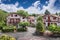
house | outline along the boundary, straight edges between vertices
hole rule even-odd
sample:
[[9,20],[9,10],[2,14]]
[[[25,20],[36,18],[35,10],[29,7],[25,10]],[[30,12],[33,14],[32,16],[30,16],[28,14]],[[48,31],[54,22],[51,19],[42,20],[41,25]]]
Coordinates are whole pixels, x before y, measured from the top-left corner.
[[36,24],[36,17],[32,16],[29,16],[28,18],[28,22],[30,22],[30,24]]
[[[44,15],[43,17],[43,21],[45,25],[45,26],[49,26],[50,24],[54,24],[58,25],[59,24],[58,21],[58,16],[56,15],[52,15],[48,14],[50,15]],[[60,20],[60,19],[59,18],[59,20]]]
[[60,17],[58,17],[58,21],[57,25],[60,26]]
[[22,16],[17,14],[18,13],[10,13],[7,17],[7,25],[12,25],[10,24],[15,25],[16,25],[20,22],[23,22],[28,20],[26,18]]

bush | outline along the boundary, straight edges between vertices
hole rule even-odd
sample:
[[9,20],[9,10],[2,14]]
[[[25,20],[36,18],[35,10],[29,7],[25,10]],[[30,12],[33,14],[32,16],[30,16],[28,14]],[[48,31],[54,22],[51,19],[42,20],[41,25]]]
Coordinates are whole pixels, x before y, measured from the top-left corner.
[[58,25],[54,32],[55,33],[60,33],[60,27]]
[[27,31],[27,29],[25,28],[18,28],[17,30],[18,32]]
[[48,28],[48,30],[52,31],[54,33],[60,33],[60,27],[54,24],[51,24]]
[[40,32],[44,32],[44,24],[40,21],[38,21],[36,27],[36,31]]
[[37,19],[37,21],[43,21],[42,16],[39,16]]
[[2,28],[2,32],[14,32],[14,29],[16,29],[15,26],[9,26],[11,27],[6,26]]
[[4,34],[5,35],[0,36],[0,40],[17,40],[15,38]]
[[56,30],[57,26],[58,25],[52,24],[48,27],[48,31],[49,30],[53,32]]
[[6,26],[5,25],[5,23],[6,22],[2,21],[0,23],[0,30],[2,30],[2,27]]
[[19,26],[25,27],[30,25],[30,23],[28,22],[21,22],[20,21]]

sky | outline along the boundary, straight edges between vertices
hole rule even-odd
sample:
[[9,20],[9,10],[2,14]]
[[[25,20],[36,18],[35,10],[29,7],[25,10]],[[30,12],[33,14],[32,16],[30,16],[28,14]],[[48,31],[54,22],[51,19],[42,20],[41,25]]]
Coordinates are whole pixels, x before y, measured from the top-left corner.
[[46,9],[52,13],[55,13],[60,11],[60,0],[0,0],[0,9],[4,10],[8,12],[17,12],[17,10],[24,10],[31,14],[33,13],[37,14],[41,14],[39,13],[43,14],[44,13]]

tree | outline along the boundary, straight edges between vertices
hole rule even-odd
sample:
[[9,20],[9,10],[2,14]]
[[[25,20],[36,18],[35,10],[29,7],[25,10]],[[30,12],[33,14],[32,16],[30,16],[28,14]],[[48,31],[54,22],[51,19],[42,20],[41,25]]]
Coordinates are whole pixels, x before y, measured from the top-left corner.
[[42,16],[39,16],[37,19],[37,21],[43,21]]
[[40,32],[44,32],[44,24],[40,21],[38,21],[36,27],[36,31]]
[[0,21],[5,21],[6,19],[6,15],[7,17],[8,13],[0,9]]
[[58,15],[57,11],[56,14],[57,15]]
[[60,13],[57,14],[60,16]]
[[47,9],[45,12],[46,15],[49,15],[50,13]]
[[27,14],[29,13],[23,10],[18,10],[17,13],[22,16],[27,17],[28,17],[29,14]]
[[38,14],[34,14],[33,12],[32,16],[36,17],[37,15]]

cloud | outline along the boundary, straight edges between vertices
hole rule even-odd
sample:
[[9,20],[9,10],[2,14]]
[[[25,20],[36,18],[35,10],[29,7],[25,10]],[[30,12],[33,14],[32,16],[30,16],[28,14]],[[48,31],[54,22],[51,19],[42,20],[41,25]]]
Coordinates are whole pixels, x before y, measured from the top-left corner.
[[16,8],[19,4],[17,1],[15,4]]
[[40,11],[44,13],[46,9],[50,11],[51,13],[55,13],[56,11],[54,5],[54,4],[56,0],[49,0],[49,2],[48,6],[46,6],[44,5],[42,10]]
[[0,4],[0,9],[4,10],[8,12],[15,12],[20,9],[25,9],[22,7],[17,8],[17,7],[19,4],[17,1],[14,6],[14,4],[2,4],[4,3]]
[[32,6],[28,7],[30,8],[24,9],[30,13],[36,13],[36,14],[40,13],[40,10],[37,8]]
[[[8,12],[16,12],[18,10],[24,10],[29,12],[27,13],[36,13],[36,14],[40,13],[44,13],[47,8],[51,13],[54,13],[58,11],[59,13],[59,10],[55,10],[54,4],[56,0],[49,0],[49,2],[45,2],[49,5],[45,6],[44,4],[42,10],[40,10],[41,8],[37,5],[40,5],[40,1],[37,1],[34,3],[29,7],[25,9],[21,6],[19,7],[16,6],[21,5],[17,2],[14,4],[7,4],[1,3],[0,5],[0,9],[4,10]],[[0,1],[1,1],[2,0],[0,0]]]
[[[16,6],[20,5],[17,1],[14,6],[14,4],[3,4],[3,2],[0,6],[0,9],[2,9],[8,12],[16,12],[18,10],[24,10],[29,12],[30,13],[39,13],[40,12],[39,9],[38,4],[39,6],[40,3],[39,2],[41,1],[35,1],[37,2],[33,3],[34,4],[26,9],[24,9],[24,8],[20,6],[19,8]],[[37,9],[36,7],[37,7],[38,7]]]
[[37,1],[34,3],[33,4],[34,7],[38,7],[38,6],[40,3],[40,1]]
[[37,5],[40,5],[40,1],[36,1],[36,2],[31,5],[33,6],[31,6],[26,9],[24,9],[30,13],[36,13],[36,14],[40,13],[40,7]]

